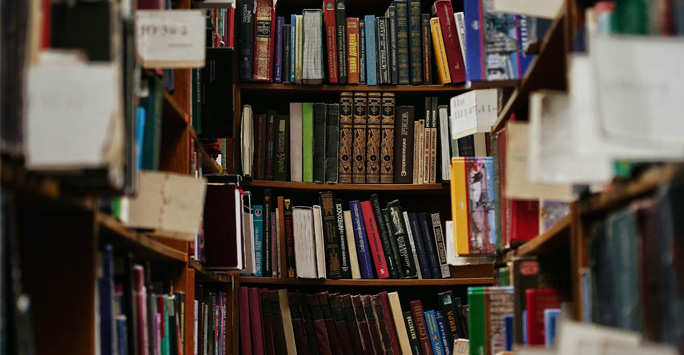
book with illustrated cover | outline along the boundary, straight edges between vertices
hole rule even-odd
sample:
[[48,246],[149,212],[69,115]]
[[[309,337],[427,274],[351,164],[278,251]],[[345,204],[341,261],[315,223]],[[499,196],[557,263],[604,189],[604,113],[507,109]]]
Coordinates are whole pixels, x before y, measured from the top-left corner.
[[355,92],[353,99],[353,156],[353,163],[352,182],[360,184],[366,183],[366,159],[367,137],[367,98],[365,92]]
[[348,83],[351,84],[360,84],[360,49],[359,26],[359,18],[346,18],[347,57]]
[[381,94],[376,92],[368,93],[367,104],[367,121],[366,132],[367,136],[366,159],[366,183],[371,183],[375,184],[380,183],[380,152],[382,136],[381,125],[381,107],[382,101]]
[[353,146],[354,136],[353,115],[354,111],[353,108],[354,102],[352,93],[348,92],[344,92],[340,94],[339,121],[339,145],[338,168],[338,183],[348,184],[352,182],[353,156]]
[[390,184],[394,182],[394,175],[395,121],[395,97],[394,93],[382,93],[381,111],[381,133],[380,156],[380,183],[385,184]]

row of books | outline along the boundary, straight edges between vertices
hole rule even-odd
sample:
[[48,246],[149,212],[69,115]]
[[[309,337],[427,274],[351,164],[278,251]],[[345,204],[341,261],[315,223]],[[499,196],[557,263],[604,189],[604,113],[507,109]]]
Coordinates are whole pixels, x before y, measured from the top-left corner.
[[228,319],[228,325],[233,311],[232,306],[228,302],[228,298],[226,292],[213,292],[209,290],[205,290],[205,286],[198,284],[195,287],[194,314],[194,334],[195,354],[203,355],[222,354],[226,354],[230,353],[230,341],[227,341],[231,335],[226,333],[226,325]]
[[468,337],[468,305],[462,305],[459,297],[454,297],[451,290],[437,294],[439,309],[425,311],[421,300],[410,301],[410,310],[402,310],[398,292],[382,292],[376,295],[356,295],[322,292],[311,294],[299,292],[289,292],[285,289],[273,290],[241,286],[238,291],[240,314],[240,348],[242,354],[295,354],[339,354],[343,355],[362,354],[452,354],[454,341]]
[[207,33],[206,38],[206,48],[221,48],[225,47],[230,48],[234,48],[234,18],[235,12],[234,3],[230,3],[228,7],[213,8],[205,10],[206,12],[206,29]]
[[[431,14],[421,12],[421,2],[416,0],[394,0],[383,16],[367,15],[362,18],[346,17],[346,1],[325,0],[322,9],[304,9],[301,15],[291,14],[288,25],[286,17],[276,17],[276,3],[264,0],[242,5],[240,79],[244,81],[257,81],[305,84],[360,84],[375,85],[392,84],[396,85],[445,84],[472,81],[501,80],[522,78],[533,56],[525,54],[524,50],[532,37],[532,29],[536,29],[536,20],[523,16],[495,13],[490,2],[479,0],[465,0],[465,12],[454,13],[449,0],[436,0],[431,7]],[[499,36],[504,44],[495,45],[484,39]],[[465,26],[466,23],[481,23],[481,26]]]
[[665,36],[680,35],[684,34],[684,18],[682,18],[681,5],[675,2],[665,1],[656,1],[646,2],[630,1],[626,2],[618,1],[599,1],[591,10],[597,18],[601,18],[600,24],[602,33],[611,33],[645,35],[658,35]]

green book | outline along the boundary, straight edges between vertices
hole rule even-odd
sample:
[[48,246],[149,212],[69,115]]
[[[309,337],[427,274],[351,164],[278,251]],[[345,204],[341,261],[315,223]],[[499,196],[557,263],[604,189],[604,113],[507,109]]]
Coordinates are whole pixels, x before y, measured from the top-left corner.
[[513,286],[508,286],[498,287],[468,287],[468,325],[470,338],[470,354],[494,354],[505,350],[505,342],[493,341],[493,339],[505,339],[505,331],[504,316],[513,314]]
[[510,284],[510,277],[509,270],[507,266],[503,266],[498,269],[498,275],[499,279],[498,286],[509,286]]
[[163,93],[164,91],[163,82],[158,77],[154,77],[147,80],[149,87],[149,95],[141,99],[140,105],[144,107],[146,111],[145,126],[142,149],[142,155],[141,170],[159,170],[159,164],[161,140],[162,116]]
[[468,287],[468,318],[469,340],[470,355],[479,354],[487,354],[486,333],[487,328],[485,307],[486,303],[485,298],[486,287]]
[[192,125],[198,135],[202,135],[201,112],[202,99],[201,94],[201,78],[200,73],[202,69],[196,68],[192,70]]
[[616,2],[614,11],[611,16],[611,25],[613,33],[624,34],[645,35],[649,33],[649,0],[622,0]]
[[277,122],[276,144],[275,167],[274,181],[287,181],[289,162],[289,115],[278,115]]
[[302,146],[303,182],[313,182],[313,103],[302,103]]

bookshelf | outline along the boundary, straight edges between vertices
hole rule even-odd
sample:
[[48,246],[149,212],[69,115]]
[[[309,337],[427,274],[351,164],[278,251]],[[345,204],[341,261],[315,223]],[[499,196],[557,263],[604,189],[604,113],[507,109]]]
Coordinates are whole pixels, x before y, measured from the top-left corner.
[[408,193],[414,192],[427,193],[442,193],[449,191],[449,184],[422,184],[418,185],[410,184],[348,184],[326,183],[311,183],[289,182],[284,182],[265,180],[244,180],[242,184],[245,188],[255,187],[279,189],[286,190],[317,191],[321,190],[342,191],[382,191]]

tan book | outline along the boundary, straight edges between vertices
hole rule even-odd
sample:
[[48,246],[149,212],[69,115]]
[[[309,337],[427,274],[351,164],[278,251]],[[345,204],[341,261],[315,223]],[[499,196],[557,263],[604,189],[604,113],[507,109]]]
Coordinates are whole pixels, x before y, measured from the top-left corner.
[[366,183],[366,165],[367,131],[367,95],[363,92],[354,92],[353,111],[353,156],[352,182],[356,184],[362,184]]
[[349,260],[351,268],[352,279],[361,279],[361,274],[358,259],[354,234],[352,220],[350,211],[343,211],[344,218],[345,230],[347,243],[347,247],[349,252]]
[[385,183],[390,184],[394,182],[394,152],[395,144],[394,140],[395,134],[395,97],[394,93],[382,93],[382,116],[381,120],[382,134],[380,153],[380,183]]
[[437,162],[438,138],[438,119],[439,121],[438,112],[438,97],[432,97],[431,103],[430,114],[431,118],[430,127],[431,132],[430,139],[430,161],[429,168],[430,166],[429,177],[429,183],[435,184],[437,179]]
[[290,125],[289,129],[290,137],[290,145],[289,149],[290,159],[290,181],[295,182],[302,182],[303,176],[303,142],[302,138],[303,110],[302,112],[303,107],[301,102],[292,102],[289,107],[290,119]]
[[432,35],[433,49],[438,75],[439,84],[447,84],[451,83],[451,80],[443,37],[439,18],[433,17],[430,21],[431,31]]
[[367,131],[366,164],[366,183],[371,183],[376,184],[380,183],[380,152],[382,132],[381,129],[381,94],[376,92],[368,93],[367,102]]
[[420,128],[420,123],[417,119],[414,123],[414,133],[413,156],[413,184],[418,184],[419,160],[419,156],[420,136],[421,129]]
[[429,184],[430,182],[431,145],[432,139],[432,118],[431,109],[432,97],[425,97],[425,118],[423,132],[424,130],[424,135],[422,149],[422,166],[423,172],[422,176],[423,180],[423,184]]
[[278,297],[279,301],[286,344],[287,350],[287,355],[296,355],[297,353],[294,332],[292,322],[287,289],[279,289],[278,292]]
[[412,354],[412,350],[408,336],[405,324],[400,302],[399,297],[397,292],[389,292],[388,295],[389,302],[400,347],[403,354]]
[[424,148],[425,144],[425,121],[426,120],[422,119],[418,121],[419,123],[418,130],[419,134],[419,138],[417,146],[418,147],[417,152],[418,152],[416,161],[418,165],[418,184],[425,184],[425,164],[424,166],[425,158],[425,152]]

